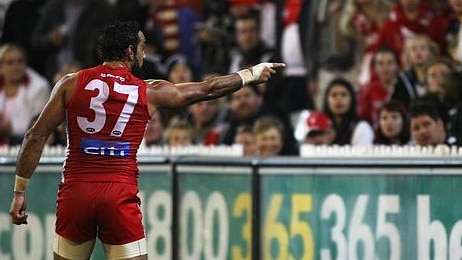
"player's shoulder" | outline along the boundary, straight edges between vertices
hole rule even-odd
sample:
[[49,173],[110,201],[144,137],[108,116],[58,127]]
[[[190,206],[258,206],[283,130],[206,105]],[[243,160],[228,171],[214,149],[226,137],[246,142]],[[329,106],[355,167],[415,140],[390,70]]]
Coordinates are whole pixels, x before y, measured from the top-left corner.
[[57,93],[58,92],[73,92],[74,88],[75,88],[79,72],[75,72],[73,73],[69,73],[64,75],[56,84],[53,89],[53,92]]
[[76,81],[78,76],[80,72],[72,72],[74,73],[69,73],[64,75],[60,80],[58,83],[65,84],[69,84]]
[[100,74],[101,68],[101,66],[97,66],[93,67],[87,68],[77,71],[78,72],[69,73],[63,76],[60,81],[63,83],[71,84],[76,82],[78,78],[93,78],[95,74]]

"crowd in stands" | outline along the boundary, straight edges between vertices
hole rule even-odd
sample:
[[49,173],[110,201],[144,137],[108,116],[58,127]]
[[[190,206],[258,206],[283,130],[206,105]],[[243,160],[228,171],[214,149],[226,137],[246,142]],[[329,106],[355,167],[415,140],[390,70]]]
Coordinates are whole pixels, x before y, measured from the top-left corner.
[[[300,145],[435,145],[442,144],[462,146],[462,8],[462,0],[186,0],[12,0],[6,8],[0,42],[0,145],[18,145],[42,109],[57,81],[64,75],[101,63],[98,53],[98,36],[102,27],[116,20],[137,20],[146,37],[146,57],[142,67],[134,69],[133,73],[143,79],[164,79],[176,83],[202,80],[215,76],[234,72],[263,62],[274,61],[287,63],[267,84],[245,86],[230,96],[175,110],[160,108],[148,124],[143,145],[220,145],[243,144],[245,156],[298,155]],[[49,140],[49,145],[66,145],[65,129],[61,126]]]

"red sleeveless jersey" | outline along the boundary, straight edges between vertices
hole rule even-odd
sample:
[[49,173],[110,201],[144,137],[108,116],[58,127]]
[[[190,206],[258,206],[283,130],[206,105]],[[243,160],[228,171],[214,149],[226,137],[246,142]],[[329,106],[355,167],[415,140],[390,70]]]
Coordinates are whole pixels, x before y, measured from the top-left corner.
[[132,75],[126,68],[113,68],[101,65],[96,67],[83,70],[78,73],[75,90],[70,100],[66,105],[68,140],[68,149],[64,166],[63,176],[65,181],[102,181],[136,183],[138,175],[138,168],[136,159],[137,151],[144,135],[147,123],[150,118],[147,105],[146,94],[146,83]]

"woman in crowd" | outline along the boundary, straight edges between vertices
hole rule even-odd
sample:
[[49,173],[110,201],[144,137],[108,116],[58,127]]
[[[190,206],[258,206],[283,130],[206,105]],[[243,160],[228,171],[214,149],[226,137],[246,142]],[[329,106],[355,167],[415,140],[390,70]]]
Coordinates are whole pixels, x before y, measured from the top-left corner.
[[398,101],[392,100],[381,107],[378,114],[378,122],[376,131],[376,135],[374,143],[381,145],[405,145],[409,143],[410,136],[409,131],[409,124],[408,119],[407,112],[404,106]]
[[342,145],[369,145],[373,143],[374,135],[372,127],[365,121],[360,118],[357,112],[357,103],[353,85],[348,81],[342,78],[335,78],[328,85],[324,99],[324,112],[330,117],[333,122],[334,128],[337,134],[333,144]]
[[28,67],[26,61],[26,57],[24,49],[18,45],[10,44],[4,44],[0,49],[0,142],[11,145],[21,144],[24,135],[28,129],[32,119],[38,115],[47,101],[50,95],[50,88],[46,79]]

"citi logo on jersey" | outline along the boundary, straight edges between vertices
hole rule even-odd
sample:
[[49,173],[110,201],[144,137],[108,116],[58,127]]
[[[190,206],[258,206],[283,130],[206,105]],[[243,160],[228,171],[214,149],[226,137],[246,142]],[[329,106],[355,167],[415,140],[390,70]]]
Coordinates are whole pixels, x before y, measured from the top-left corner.
[[111,156],[118,157],[130,157],[130,142],[125,142],[111,141],[94,139],[86,138],[81,138],[81,149],[82,153],[89,155]]

